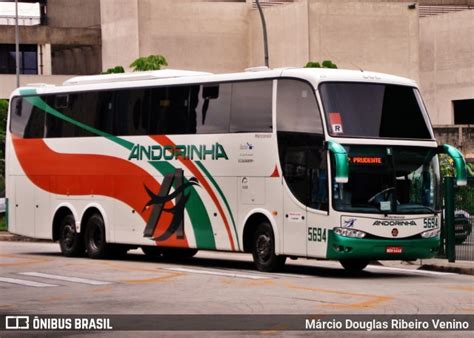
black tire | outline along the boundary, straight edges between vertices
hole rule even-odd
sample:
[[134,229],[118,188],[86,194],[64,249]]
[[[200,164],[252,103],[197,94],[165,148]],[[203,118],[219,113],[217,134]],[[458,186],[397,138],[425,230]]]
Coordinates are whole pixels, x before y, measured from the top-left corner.
[[111,252],[110,248],[106,241],[106,236],[104,223],[102,218],[100,214],[94,213],[88,220],[86,226],[84,240],[85,238],[85,245],[88,256],[93,259],[101,259],[107,257]]
[[59,241],[61,252],[64,256],[69,257],[77,257],[83,255],[85,250],[84,247],[84,242],[81,234],[76,233],[75,220],[71,214],[67,214],[61,221],[59,228]]
[[361,259],[354,259],[352,260],[341,260],[340,263],[344,268],[346,270],[350,272],[359,272],[366,268],[369,263],[369,260]]
[[191,258],[196,255],[198,251],[197,249],[181,248],[160,248],[160,249],[162,253],[163,257],[171,259],[178,259]]
[[162,249],[162,248],[155,246],[142,246],[141,248],[145,255],[148,256],[153,257],[157,257],[161,256],[163,252]]
[[275,254],[275,244],[274,236],[272,228],[270,224],[265,222],[257,226],[254,236],[252,246],[252,252],[254,263],[256,267],[259,271],[269,272],[276,271],[282,269],[284,265],[286,260],[286,256],[279,256]]

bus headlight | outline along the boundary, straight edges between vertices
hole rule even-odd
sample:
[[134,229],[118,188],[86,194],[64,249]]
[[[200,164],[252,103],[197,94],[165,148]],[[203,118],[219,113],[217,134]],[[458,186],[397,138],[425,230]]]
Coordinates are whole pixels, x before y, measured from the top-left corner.
[[334,228],[334,232],[339,235],[346,237],[359,238],[364,238],[366,235],[366,233],[362,231],[357,230],[348,228]]
[[431,238],[436,237],[440,235],[440,229],[432,229],[434,230],[429,230],[422,233],[421,234],[422,237],[425,238]]

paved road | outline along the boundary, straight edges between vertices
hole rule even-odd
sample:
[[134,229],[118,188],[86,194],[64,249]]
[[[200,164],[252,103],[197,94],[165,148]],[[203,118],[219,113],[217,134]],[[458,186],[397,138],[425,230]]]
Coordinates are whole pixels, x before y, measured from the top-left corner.
[[85,258],[67,258],[60,256],[58,244],[40,243],[0,242],[0,313],[57,313],[80,314],[86,313],[129,314],[189,313],[252,314],[272,313],[287,314],[327,313],[336,314],[364,313],[371,314],[474,314],[474,277],[463,275],[370,266],[363,272],[355,276],[347,273],[339,267],[338,263],[309,260],[289,261],[285,272],[272,274],[255,271],[248,255],[208,252],[201,252],[195,258],[181,261],[152,260],[137,250],[119,260],[92,260]]

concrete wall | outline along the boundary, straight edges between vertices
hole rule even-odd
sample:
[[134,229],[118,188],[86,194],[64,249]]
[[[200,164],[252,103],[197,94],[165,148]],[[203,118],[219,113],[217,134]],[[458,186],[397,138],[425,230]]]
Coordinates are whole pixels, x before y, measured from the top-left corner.
[[138,57],[153,54],[161,54],[167,57],[169,68],[204,70],[218,72],[240,71],[248,65],[248,28],[247,17],[248,9],[245,2],[218,2],[155,0],[101,0],[102,34],[102,53],[104,69],[118,65],[122,65],[125,69]]
[[99,28],[101,23],[100,14],[100,0],[48,0],[47,12],[48,26],[55,27],[65,27],[88,28]]
[[[264,9],[269,33],[270,67],[295,66],[304,66],[309,60],[320,61],[331,59],[339,68],[356,69],[364,69],[396,74],[418,80],[418,19],[416,10],[408,10],[407,1],[375,1],[369,0],[359,1],[301,0],[296,2]],[[258,11],[251,10],[250,33],[250,58],[251,66],[263,65],[262,29]]]
[[102,26],[102,56],[103,70],[119,65],[121,65],[125,68],[135,59],[140,56],[139,49],[139,37],[138,0],[101,0],[101,5],[100,9]]
[[428,17],[420,19],[420,66],[421,90],[433,124],[438,125],[445,125],[454,123],[452,100],[465,99],[474,99],[474,10],[464,11]]
[[418,45],[418,20],[417,11],[408,9],[407,2],[399,1],[395,2],[375,1],[353,1],[341,0],[337,1],[321,0],[309,0],[309,22],[310,58],[314,60],[330,59],[337,64],[339,68],[356,69],[360,68],[370,70],[396,74],[418,80],[418,64],[419,60]]
[[[264,11],[267,25],[269,46],[269,63],[271,68],[292,66],[299,67],[303,66],[308,62],[309,52],[308,17],[308,6],[305,0],[300,2],[291,3],[265,8]],[[253,9],[250,13],[249,42],[250,40],[249,57],[249,67],[264,66],[263,37],[261,19],[257,10]]]
[[240,71],[248,65],[248,9],[245,3],[227,2],[216,3],[202,2],[182,2],[170,0],[155,1],[151,0],[139,0],[139,46],[140,56],[146,56],[152,54],[164,54],[169,62],[169,68],[200,70],[219,72]]

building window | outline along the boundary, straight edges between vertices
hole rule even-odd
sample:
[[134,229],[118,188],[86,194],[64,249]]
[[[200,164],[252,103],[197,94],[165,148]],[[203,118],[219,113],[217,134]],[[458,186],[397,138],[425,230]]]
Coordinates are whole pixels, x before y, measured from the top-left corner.
[[464,100],[456,100],[452,101],[453,103],[454,117],[454,124],[474,124],[474,99],[468,99]]
[[[20,74],[38,74],[38,49],[37,45],[30,45],[24,44],[20,46]],[[15,44],[0,44],[0,74],[16,74],[16,59]]]

